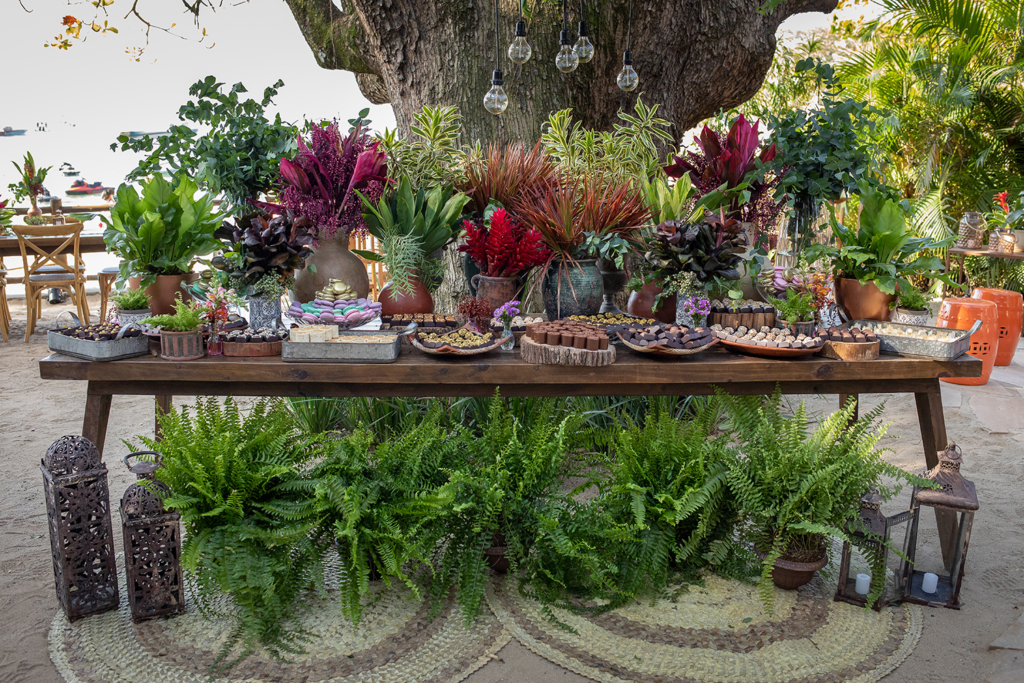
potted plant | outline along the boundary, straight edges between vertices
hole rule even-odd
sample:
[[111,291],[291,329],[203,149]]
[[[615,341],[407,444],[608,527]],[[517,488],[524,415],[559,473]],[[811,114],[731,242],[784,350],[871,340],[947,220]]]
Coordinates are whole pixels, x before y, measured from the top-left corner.
[[135,324],[152,315],[149,298],[143,290],[137,290],[125,289],[111,297],[111,301],[116,305],[116,319],[121,326]]
[[199,187],[182,172],[170,183],[161,176],[155,176],[144,186],[141,198],[133,186],[122,184],[117,191],[115,204],[111,209],[110,218],[101,217],[106,226],[104,237],[108,250],[121,258],[119,284],[134,277],[150,298],[153,314],[164,315],[171,313],[173,303],[197,258],[221,248],[221,243],[214,237],[222,219],[210,195],[194,196]]
[[214,267],[227,273],[230,288],[247,295],[250,326],[254,329],[279,327],[281,315],[280,297],[288,289],[294,286],[294,273],[303,268],[306,260],[313,253],[309,219],[295,217],[293,212],[287,210],[280,216],[261,215],[239,218],[234,223],[224,222],[218,236],[225,240],[226,248],[222,255],[214,257],[210,262]]
[[893,322],[914,325],[927,325],[931,317],[927,298],[919,289],[907,287],[900,289],[897,300],[894,304],[895,308]]
[[[309,220],[316,248],[307,265],[296,277],[295,288],[296,299],[305,302],[314,300],[316,292],[323,289],[331,279],[341,280],[363,298],[369,294],[369,281],[364,264],[349,249],[349,237],[354,232],[365,230],[363,196],[374,205],[382,198],[387,181],[387,160],[377,142],[372,142],[360,119],[356,119],[351,131],[343,136],[336,121],[325,125],[313,125],[308,143],[299,138],[299,151],[294,160],[282,159],[280,163],[281,180],[284,187],[281,199],[282,206]],[[284,213],[280,206],[267,205],[275,213]]]
[[30,202],[31,206],[27,214],[30,217],[40,216],[42,212],[37,205],[37,198],[43,190],[43,186],[47,173],[52,167],[37,168],[32,153],[26,152],[22,164],[20,165],[12,161],[20,177],[20,181],[8,185],[8,189],[12,192],[16,201],[21,201],[27,198]]
[[892,303],[896,300],[897,288],[912,288],[909,281],[910,276],[935,278],[954,287],[954,283],[944,273],[942,261],[936,256],[922,253],[947,248],[954,237],[938,240],[927,237],[912,237],[905,220],[904,209],[881,188],[862,178],[858,184],[861,206],[858,230],[847,229],[832,216],[830,222],[837,244],[813,244],[807,250],[807,260],[813,262],[822,258],[829,262],[835,276],[835,301],[840,312],[849,320],[865,319],[889,320],[892,313]]
[[384,315],[433,312],[435,303],[424,281],[432,273],[438,271],[438,262],[430,255],[455,239],[456,225],[469,198],[448,186],[437,186],[428,192],[422,188],[414,192],[409,177],[403,176],[394,191],[376,201],[357,191],[363,202],[365,223],[368,231],[379,240],[380,254],[368,251],[357,251],[362,258],[384,262],[391,279],[378,296]]
[[[850,541],[849,523],[857,518],[861,497],[872,488],[888,501],[897,495],[905,483],[921,484],[921,479],[882,459],[884,449],[877,448],[886,428],[876,426],[884,406],[873,409],[857,421],[853,421],[856,404],[852,399],[840,410],[823,419],[813,428],[803,401],[791,417],[784,415],[781,391],[777,388],[772,396],[737,397],[718,392],[727,409],[727,426],[738,441],[739,453],[728,474],[729,488],[740,504],[739,533],[762,559],[759,592],[769,612],[774,605],[770,581],[780,588],[793,589],[808,582],[828,561],[828,536]],[[873,585],[880,587],[885,583],[885,566],[873,567]]]
[[777,311],[778,319],[792,331],[794,335],[802,334],[809,335],[813,332],[815,321],[814,297],[811,293],[799,291],[795,288],[786,289],[786,299],[772,299],[771,302]]
[[160,330],[161,358],[174,361],[185,361],[198,359],[204,357],[203,336],[202,327],[206,321],[206,312],[204,308],[179,299],[173,302],[175,313],[154,316],[143,319],[140,323]]
[[531,268],[547,263],[550,253],[537,230],[526,227],[511,217],[505,209],[498,208],[485,212],[485,218],[480,225],[471,220],[463,220],[463,242],[457,249],[467,254],[480,271],[469,279],[476,292],[476,296],[491,308],[496,309],[517,296],[522,286],[522,279]]
[[[550,320],[573,315],[593,315],[599,311],[603,300],[603,283],[593,245],[617,237],[627,240],[635,237],[650,215],[641,191],[628,181],[605,175],[586,175],[578,178],[566,177],[549,181],[526,197],[519,197],[514,200],[513,213],[526,224],[539,232],[551,252],[541,286],[545,309]],[[591,246],[585,247],[588,232],[591,236]]]
[[12,219],[16,213],[12,209],[8,209],[7,206],[10,200],[0,201],[0,237],[8,234],[12,224]]

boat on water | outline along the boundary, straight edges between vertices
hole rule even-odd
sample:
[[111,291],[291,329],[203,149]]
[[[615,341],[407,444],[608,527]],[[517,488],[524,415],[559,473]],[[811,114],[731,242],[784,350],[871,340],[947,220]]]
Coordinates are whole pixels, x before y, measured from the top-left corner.
[[68,177],[72,177],[79,176],[80,172],[73,167],[69,162],[65,162],[61,164],[60,169],[64,176]]
[[84,180],[76,180],[66,192],[67,195],[75,196],[82,195],[90,195],[101,194],[105,191],[114,189],[103,185],[102,182],[88,183]]
[[19,136],[23,135],[28,131],[25,129],[15,129],[9,126],[5,126],[0,132],[0,136]]
[[[130,139],[134,139],[142,137],[160,137],[170,135],[170,131],[163,131],[152,132],[130,131],[123,131],[120,136],[125,136]],[[192,130],[193,133],[198,132],[198,129],[194,128]]]

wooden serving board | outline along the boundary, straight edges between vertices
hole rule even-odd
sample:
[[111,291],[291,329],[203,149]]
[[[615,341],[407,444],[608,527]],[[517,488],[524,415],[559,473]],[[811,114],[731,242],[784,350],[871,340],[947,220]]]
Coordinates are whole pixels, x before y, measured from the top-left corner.
[[223,355],[233,357],[259,357],[278,356],[282,354],[282,341],[272,342],[225,342],[223,344]]
[[833,359],[850,361],[869,360],[879,359],[880,349],[880,341],[853,343],[843,342],[825,341],[823,347],[818,351],[818,355]]
[[615,362],[616,358],[615,348],[610,344],[607,350],[590,350],[536,343],[528,336],[524,336],[521,341],[521,357],[527,363],[595,367],[609,365]]

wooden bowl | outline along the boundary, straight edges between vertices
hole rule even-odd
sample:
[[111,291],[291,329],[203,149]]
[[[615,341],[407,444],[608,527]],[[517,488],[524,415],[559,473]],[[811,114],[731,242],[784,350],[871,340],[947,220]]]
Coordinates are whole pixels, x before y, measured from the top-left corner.
[[712,336],[711,342],[701,347],[690,349],[673,349],[669,347],[659,345],[647,347],[636,346],[628,341],[623,336],[621,332],[617,332],[617,337],[625,346],[639,353],[667,357],[676,357],[692,355],[699,353],[713,346],[721,340]]
[[774,358],[787,358],[800,357],[814,354],[820,351],[822,347],[802,348],[797,349],[789,348],[777,348],[765,347],[728,341],[724,339],[718,338],[722,345],[733,351],[744,353],[761,357]]

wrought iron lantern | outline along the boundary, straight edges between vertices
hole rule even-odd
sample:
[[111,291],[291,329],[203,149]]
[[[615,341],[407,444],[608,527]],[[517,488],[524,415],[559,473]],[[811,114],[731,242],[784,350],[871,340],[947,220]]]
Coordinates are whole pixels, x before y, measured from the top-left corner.
[[[926,478],[938,484],[939,488],[924,489],[915,487],[912,499],[913,518],[907,550],[908,562],[904,570],[903,600],[929,606],[959,609],[961,605],[959,600],[973,519],[979,506],[974,483],[961,476],[962,450],[952,441],[940,456],[938,465],[926,474]],[[930,533],[921,528],[920,521],[924,507],[934,508],[937,520],[946,518],[952,525],[953,534],[944,544],[936,530]],[[925,570],[934,567],[934,572]]]
[[124,462],[138,479],[125,492],[121,501],[121,514],[128,594],[132,617],[135,622],[184,611],[184,598],[182,574],[180,563],[181,548],[180,513],[165,511],[161,496],[169,491],[168,486],[154,477],[160,465],[158,460],[150,461],[140,460],[134,465],[129,465],[129,459],[145,455],[161,456],[158,452],[144,451],[125,455]]
[[57,598],[69,622],[90,614],[117,608],[119,603],[118,581],[112,530],[106,467],[96,446],[83,436],[63,436],[51,445],[41,463]]
[[[913,517],[913,510],[907,510],[890,517],[881,512],[882,497],[873,490],[862,497],[858,518],[851,523],[849,530],[853,543],[845,542],[843,548],[837,590],[834,600],[862,606],[866,606],[868,594],[873,590],[872,563],[885,568],[885,585],[872,606],[876,611],[902,596],[902,582],[905,560],[897,554],[889,550],[897,540],[905,556],[910,521]],[[857,547],[863,555],[862,559],[854,555],[853,547]]]

